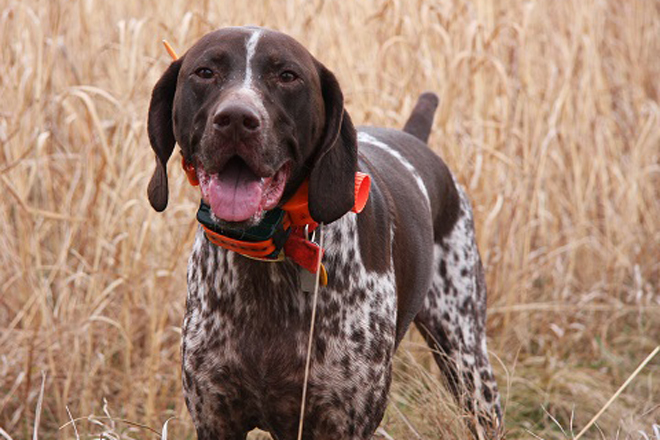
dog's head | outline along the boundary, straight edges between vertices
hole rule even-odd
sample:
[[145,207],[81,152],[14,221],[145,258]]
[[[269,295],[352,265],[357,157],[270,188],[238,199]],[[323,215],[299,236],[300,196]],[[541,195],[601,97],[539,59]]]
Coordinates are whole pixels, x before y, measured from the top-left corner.
[[180,58],[172,63],[157,83],[152,93],[148,122],[149,139],[156,156],[156,167],[148,188],[149,201],[155,210],[162,211],[167,206],[168,194],[166,164],[173,151],[175,142],[179,144],[185,161],[195,167],[203,198],[220,221],[250,225],[259,221],[265,211],[281,206],[296,190],[305,179],[309,177],[309,210],[317,222],[331,223],[350,210],[354,202],[354,176],[357,165],[357,144],[355,130],[348,115],[344,110],[342,93],[334,75],[292,38],[279,32],[253,27],[238,27],[218,30],[203,37]]

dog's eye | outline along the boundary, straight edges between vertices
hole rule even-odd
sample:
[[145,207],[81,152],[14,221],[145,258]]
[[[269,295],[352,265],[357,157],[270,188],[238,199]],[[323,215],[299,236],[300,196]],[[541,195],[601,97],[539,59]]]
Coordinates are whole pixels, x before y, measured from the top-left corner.
[[208,68],[203,67],[198,69],[193,73],[199,77],[205,79],[209,79],[213,77],[213,72],[212,70]]
[[279,78],[281,82],[286,83],[290,83],[298,79],[298,76],[293,72],[288,70],[281,73],[280,72]]

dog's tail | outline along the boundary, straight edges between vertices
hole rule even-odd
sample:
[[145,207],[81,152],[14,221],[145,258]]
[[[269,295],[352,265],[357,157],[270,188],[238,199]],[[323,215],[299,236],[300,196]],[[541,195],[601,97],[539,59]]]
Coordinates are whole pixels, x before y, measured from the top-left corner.
[[439,99],[437,95],[431,92],[425,92],[419,96],[418,100],[409,118],[404,126],[403,131],[408,133],[427,143],[429,137],[435,111],[439,103]]

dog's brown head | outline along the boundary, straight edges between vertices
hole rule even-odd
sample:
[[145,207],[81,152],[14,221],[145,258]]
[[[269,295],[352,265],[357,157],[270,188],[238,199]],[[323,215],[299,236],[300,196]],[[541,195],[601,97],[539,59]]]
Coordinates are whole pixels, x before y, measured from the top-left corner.
[[252,224],[261,220],[263,212],[283,204],[295,191],[305,178],[309,178],[309,206],[312,217],[317,221],[327,223],[334,221],[350,210],[354,202],[354,175],[357,165],[357,144],[355,130],[343,106],[343,96],[335,76],[295,40],[279,32],[253,27],[224,28],[207,34],[167,69],[154,88],[149,111],[148,126],[149,139],[156,155],[156,167],[148,188],[149,201],[155,210],[162,211],[167,206],[168,192],[166,165],[176,142],[180,145],[185,161],[196,166],[202,195],[219,221]]

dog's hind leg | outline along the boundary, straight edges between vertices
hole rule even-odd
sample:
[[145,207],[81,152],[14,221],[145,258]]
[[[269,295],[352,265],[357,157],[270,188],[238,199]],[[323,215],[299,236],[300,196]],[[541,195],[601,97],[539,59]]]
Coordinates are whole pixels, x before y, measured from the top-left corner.
[[434,357],[452,392],[465,409],[476,417],[471,427],[477,438],[499,438],[503,430],[499,394],[487,353],[485,329],[486,309],[486,288],[483,269],[475,239],[471,207],[463,190],[459,187],[461,213],[451,232],[434,246],[434,273],[432,285],[422,309],[415,319],[416,325],[434,351]]

